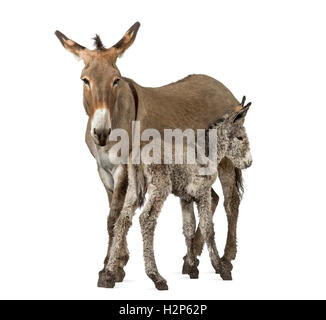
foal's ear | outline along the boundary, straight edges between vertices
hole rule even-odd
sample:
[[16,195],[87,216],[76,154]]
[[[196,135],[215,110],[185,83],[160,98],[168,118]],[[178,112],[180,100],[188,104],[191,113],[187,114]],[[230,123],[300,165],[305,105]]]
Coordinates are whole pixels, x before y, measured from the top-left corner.
[[121,56],[124,52],[126,50],[131,46],[135,39],[139,28],[141,23],[137,22],[135,24],[131,26],[120,41],[115,44],[112,48],[116,49],[115,50],[116,56],[117,57]]
[[86,49],[86,48],[80,45],[67,37],[59,31],[57,30],[55,33],[56,37],[57,36],[61,43],[64,47],[66,49],[73,54],[78,58],[82,58],[83,57],[83,53],[85,53]]
[[248,103],[248,104],[235,114],[232,121],[234,123],[239,123],[243,124],[245,117],[248,111],[251,104],[252,103]]

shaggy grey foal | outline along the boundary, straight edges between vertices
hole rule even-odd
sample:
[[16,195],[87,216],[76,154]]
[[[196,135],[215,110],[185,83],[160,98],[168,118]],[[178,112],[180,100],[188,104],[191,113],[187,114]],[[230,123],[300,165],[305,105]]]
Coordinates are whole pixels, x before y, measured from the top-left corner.
[[[220,258],[216,246],[214,236],[214,228],[211,210],[211,188],[217,177],[217,171],[209,175],[200,175],[202,167],[198,162],[191,164],[146,164],[134,165],[131,160],[128,166],[128,187],[123,209],[115,225],[113,242],[110,257],[105,270],[101,275],[101,283],[104,287],[113,288],[115,284],[115,279],[119,264],[120,251],[123,246],[124,240],[131,225],[135,211],[141,204],[147,189],[149,196],[140,218],[140,222],[143,239],[143,250],[146,274],[154,283],[158,290],[168,290],[167,282],[159,273],[155,261],[153,244],[154,232],[157,223],[157,219],[164,202],[170,193],[180,197],[181,201],[188,203],[195,201],[197,205],[199,217],[199,227],[203,238],[207,246],[212,264],[216,272],[220,274]],[[209,129],[217,129],[217,166],[225,156],[230,159],[238,169],[247,168],[251,163],[251,158],[248,139],[241,120],[245,117],[249,105],[238,112],[227,115],[212,125]],[[196,265],[196,259],[189,248],[187,258],[187,262],[191,268]],[[184,220],[188,219],[187,211],[183,210]]]
[[[224,196],[224,205],[227,216],[228,226],[227,239],[223,256],[220,263],[220,275],[223,280],[232,280],[232,272],[233,267],[231,261],[235,259],[237,251],[237,243],[236,236],[239,204],[243,193],[242,171],[237,166],[238,161],[234,163],[228,158],[224,157],[218,166],[218,174],[221,184]],[[200,261],[196,258],[201,255],[204,245],[204,240],[201,234],[199,225],[196,231],[196,222],[193,205],[193,201],[188,202],[181,199],[181,204],[183,215],[183,232],[186,238],[187,250],[182,271],[183,274],[188,274],[191,279],[197,279],[199,274],[198,265]],[[246,113],[242,113],[235,121],[236,125],[232,130],[238,130],[239,136],[234,132],[230,133],[230,138],[243,139],[247,140],[246,134],[242,135],[245,130],[243,127]],[[213,216],[219,200],[219,197],[212,187],[211,192],[211,212]],[[241,103],[242,107],[247,109],[251,106],[251,102],[245,105],[246,97],[244,96]],[[188,256],[195,256],[195,265],[191,265],[187,262],[193,260]],[[233,157],[239,160],[241,157]],[[246,153],[242,155],[246,158]],[[211,127],[214,127],[214,123]]]

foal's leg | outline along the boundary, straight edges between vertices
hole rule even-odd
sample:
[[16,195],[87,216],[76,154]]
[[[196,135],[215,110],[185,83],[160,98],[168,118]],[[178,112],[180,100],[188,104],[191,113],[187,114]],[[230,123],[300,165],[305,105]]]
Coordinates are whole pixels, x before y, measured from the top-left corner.
[[130,183],[127,188],[127,191],[123,208],[120,215],[117,220],[114,227],[114,235],[113,239],[109,258],[106,266],[102,274],[102,281],[98,285],[101,287],[112,288],[114,287],[119,269],[121,266],[121,258],[120,260],[121,253],[124,249],[126,236],[132,223],[132,218],[134,214],[138,204],[136,191],[134,187]]
[[220,180],[222,185],[224,197],[224,204],[225,210],[227,214],[228,226],[228,231],[226,244],[224,254],[222,258],[221,267],[221,277],[225,280],[232,280],[232,266],[231,261],[235,259],[237,251],[236,231],[238,218],[238,210],[240,202],[240,198],[236,180],[236,174],[235,170],[237,170],[229,159],[224,158],[220,164],[218,168],[218,172]]
[[150,184],[149,191],[149,198],[141,215],[139,219],[140,223],[143,240],[143,252],[145,264],[145,269],[146,273],[150,279],[154,282],[155,286],[158,290],[167,290],[168,288],[166,280],[159,274],[155,260],[153,244],[155,227],[157,223],[157,219],[163,205],[163,204],[170,192],[169,187],[163,184],[158,187]]
[[197,204],[199,216],[199,228],[205,242],[206,242],[212,264],[216,272],[216,273],[220,273],[220,258],[216,247],[215,238],[214,226],[213,221],[213,216],[211,212],[211,192],[207,192],[207,194],[205,194],[198,199]]
[[[200,231],[200,230],[199,226],[198,226],[193,243],[193,252],[194,250],[195,257],[200,256],[202,252],[204,244],[204,240]],[[211,211],[212,217],[214,214],[219,201],[219,197],[216,193],[212,187],[211,190]]]
[[[199,225],[198,224],[197,230],[194,237],[192,241],[192,251],[198,266],[199,262],[200,261],[196,258],[201,255],[203,248],[204,244],[204,240],[202,234],[201,234]],[[212,216],[213,216],[219,201],[219,197],[216,193],[212,187],[211,192],[211,212]],[[187,262],[187,254],[184,258],[184,263],[182,273],[185,274],[189,274],[189,266]],[[193,206],[192,202],[191,205]],[[194,223],[196,223],[195,220]]]
[[[99,167],[99,172],[100,176],[108,194],[109,201],[110,207],[110,211],[107,222],[107,227],[109,235],[109,242],[107,254],[104,263],[104,268],[99,272],[99,276],[98,285],[102,287],[102,282],[105,281],[105,269],[108,262],[112,245],[113,238],[114,228],[115,223],[119,216],[122,209],[126,193],[128,180],[127,179],[127,172],[125,167],[121,167],[119,173],[118,178],[114,185],[113,191],[110,189],[113,185],[113,181],[112,177],[109,177],[107,172],[100,168]],[[123,281],[125,274],[123,269],[129,259],[129,251],[128,251],[126,238],[125,237],[120,256],[120,263],[119,268],[116,274],[116,281],[119,282]]]
[[184,274],[189,274],[191,279],[197,279],[199,272],[197,267],[199,262],[196,258],[193,251],[193,243],[196,230],[196,223],[193,204],[193,201],[187,201],[183,199],[180,199],[182,209],[183,223],[183,232],[185,237],[187,248],[187,254],[184,258],[184,264],[182,272]]

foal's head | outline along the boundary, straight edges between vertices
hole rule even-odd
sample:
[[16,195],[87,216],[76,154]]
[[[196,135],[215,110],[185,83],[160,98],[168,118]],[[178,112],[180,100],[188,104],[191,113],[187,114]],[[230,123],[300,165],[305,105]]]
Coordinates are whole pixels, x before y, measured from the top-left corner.
[[[94,38],[96,47],[94,50],[90,50],[69,39],[65,35],[58,31],[54,32],[64,47],[78,58],[83,60],[85,66],[81,75],[81,79],[84,83],[83,96],[84,106],[87,114],[91,120],[91,134],[95,143],[101,146],[106,145],[107,140],[112,128],[119,127],[124,128],[128,120],[134,119],[135,115],[135,111],[133,103],[133,97],[128,84],[121,76],[119,70],[116,65],[117,58],[122,55],[125,50],[131,46],[135,39],[140,24],[138,21],[128,30],[120,41],[110,48],[106,49],[98,35]],[[114,113],[117,112],[118,108],[120,117],[114,117]],[[115,121],[120,123],[112,123],[112,119],[116,119]]]
[[233,112],[225,116],[213,126],[218,130],[217,134],[218,144],[218,152],[220,152],[222,157],[226,157],[232,161],[235,167],[242,169],[248,168],[252,164],[252,159],[249,144],[249,140],[244,126],[243,126],[246,114],[251,104],[249,104],[241,108],[240,111]]

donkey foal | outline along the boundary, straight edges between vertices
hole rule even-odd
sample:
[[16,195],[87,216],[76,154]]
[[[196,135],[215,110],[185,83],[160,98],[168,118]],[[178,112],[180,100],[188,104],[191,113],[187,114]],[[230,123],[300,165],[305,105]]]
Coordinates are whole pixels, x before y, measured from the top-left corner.
[[[237,244],[236,235],[239,206],[243,191],[242,172],[236,165],[240,165],[238,160],[234,163],[228,158],[224,157],[218,166],[218,174],[224,194],[224,206],[227,214],[228,228],[227,239],[223,257],[221,258],[220,273],[223,280],[232,280],[232,276],[231,272],[233,268],[231,261],[235,259],[237,251]],[[201,234],[199,225],[195,234],[193,231],[196,223],[193,208],[193,203],[181,201],[183,215],[188,212],[191,217],[184,221],[184,233],[186,237],[186,243],[188,248],[186,256],[184,258],[184,263],[182,273],[189,275],[191,279],[197,279],[199,272],[197,267],[191,267],[188,263],[188,255],[191,254],[197,258],[202,252],[204,244],[204,240]],[[230,139],[242,139],[247,141],[249,147],[249,142],[243,126],[245,118],[246,112],[244,112],[234,120],[233,131],[230,135]],[[211,193],[212,198],[211,203],[211,211],[213,216],[219,200],[218,196],[212,188]],[[233,151],[239,154],[232,159],[240,159],[249,155],[242,153],[240,148]],[[245,105],[246,97],[244,96],[241,103],[242,108],[249,109],[251,102]],[[196,264],[199,265],[199,260],[196,258]]]
[[[211,188],[217,177],[217,171],[209,175],[200,175],[200,163],[191,164],[146,164],[134,165],[131,161],[128,165],[128,186],[124,205],[121,213],[115,225],[113,243],[108,263],[102,276],[104,286],[110,288],[114,287],[119,264],[120,251],[123,246],[123,242],[132,223],[132,219],[136,209],[141,203],[147,189],[149,196],[140,218],[140,222],[143,240],[143,251],[146,273],[158,290],[168,290],[167,282],[159,273],[156,265],[153,245],[154,233],[158,217],[164,202],[170,193],[180,197],[182,204],[189,204],[195,201],[198,209],[200,231],[208,249],[211,262],[216,272],[220,274],[220,258],[216,247],[214,229],[211,210]],[[238,119],[244,118],[249,106],[230,114],[213,124],[210,128],[217,129],[217,165],[225,157],[229,158],[238,168],[242,169],[251,165],[251,158],[248,139],[244,127],[237,124]],[[188,247],[187,263],[192,268],[196,268],[198,262],[193,253],[190,234],[194,234],[193,221],[193,212],[189,206],[189,210],[183,210],[185,226],[184,228]]]

